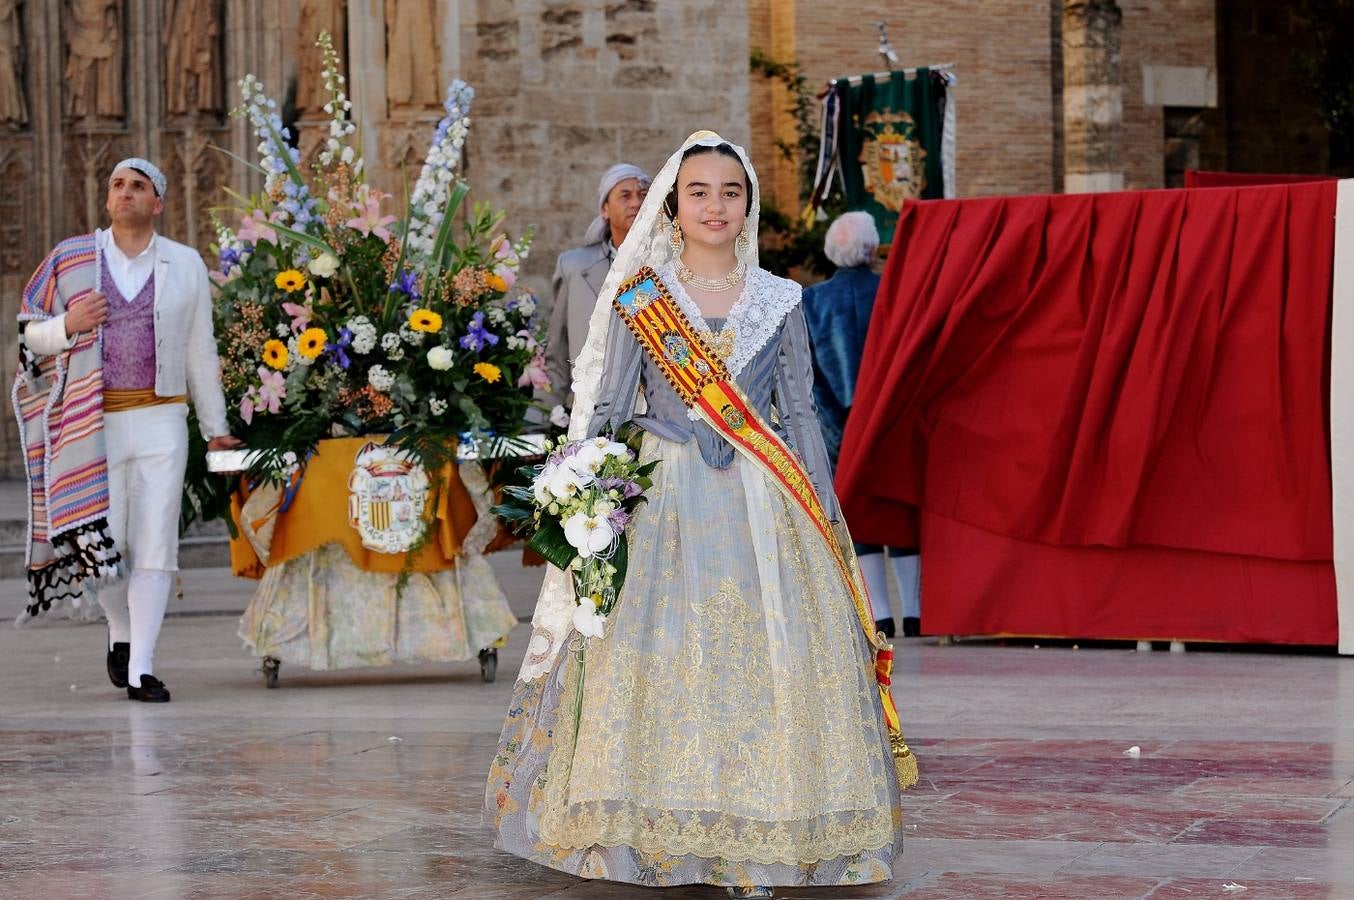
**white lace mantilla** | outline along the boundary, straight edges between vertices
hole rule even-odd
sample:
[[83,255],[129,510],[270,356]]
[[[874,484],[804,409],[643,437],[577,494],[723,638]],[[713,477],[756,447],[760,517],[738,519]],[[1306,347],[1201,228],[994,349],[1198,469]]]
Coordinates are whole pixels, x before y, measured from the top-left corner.
[[[749,266],[743,289],[730,311],[720,331],[733,331],[733,349],[725,361],[733,380],[750,363],[776,333],[788,314],[802,299],[802,287],[796,282],[776,276],[760,268]],[[696,330],[703,334],[715,334],[677,276],[673,266],[667,265],[660,268],[659,275],[670,288],[674,300]],[[687,416],[693,421],[698,421],[701,415],[693,409],[688,409]]]

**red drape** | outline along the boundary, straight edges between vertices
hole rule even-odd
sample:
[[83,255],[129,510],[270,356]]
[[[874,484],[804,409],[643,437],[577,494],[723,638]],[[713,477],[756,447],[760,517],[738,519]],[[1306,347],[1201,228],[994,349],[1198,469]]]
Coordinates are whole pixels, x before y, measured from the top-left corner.
[[1336,632],[1327,440],[1328,346],[1335,184],[1321,183],[1238,189],[1161,191],[918,202],[904,209],[875,308],[836,482],[848,522],[857,540],[907,546],[917,539],[920,509],[924,581],[923,627],[930,633],[1000,633],[1334,644]]
[[1187,169],[1184,173],[1184,184],[1185,188],[1206,187],[1236,187],[1328,181],[1336,180],[1335,176],[1311,174],[1239,173],[1210,171]]

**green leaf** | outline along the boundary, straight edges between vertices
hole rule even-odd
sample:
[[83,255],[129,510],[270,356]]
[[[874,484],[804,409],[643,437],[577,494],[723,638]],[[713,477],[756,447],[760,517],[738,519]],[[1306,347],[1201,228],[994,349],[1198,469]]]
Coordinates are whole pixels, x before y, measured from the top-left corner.
[[449,244],[454,252],[455,247],[450,238],[455,214],[470,191],[470,187],[466,182],[458,180],[452,188],[434,246],[431,260],[432,266],[431,277],[436,278],[444,267],[444,260]]
[[575,548],[569,544],[559,523],[554,520],[548,520],[538,529],[527,542],[527,546],[549,562],[562,570],[566,570],[577,555]]
[[278,232],[321,251],[337,256],[337,252],[330,247],[326,242],[310,234],[275,223],[269,223],[269,227]]

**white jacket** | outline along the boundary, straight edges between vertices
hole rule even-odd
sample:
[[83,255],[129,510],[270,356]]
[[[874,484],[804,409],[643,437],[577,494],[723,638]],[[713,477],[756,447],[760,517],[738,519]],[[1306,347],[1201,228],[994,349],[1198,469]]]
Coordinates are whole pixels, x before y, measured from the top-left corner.
[[[229,433],[212,320],[212,306],[207,268],[196,250],[157,234],[154,239],[154,251],[157,257],[154,268],[154,319],[156,366],[155,394],[165,397],[188,395],[196,410],[203,438],[209,439]],[[66,335],[65,318],[64,314],[45,320],[27,322],[22,338],[27,347],[37,355],[54,355],[72,347],[75,339]],[[111,239],[111,233],[100,231],[97,235],[101,265],[104,242]]]

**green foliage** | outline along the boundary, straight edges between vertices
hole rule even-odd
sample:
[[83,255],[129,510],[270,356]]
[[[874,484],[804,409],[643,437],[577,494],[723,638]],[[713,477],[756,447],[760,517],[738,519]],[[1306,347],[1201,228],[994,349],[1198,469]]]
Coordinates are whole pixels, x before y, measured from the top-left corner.
[[799,192],[794,209],[783,209],[763,199],[761,213],[762,236],[759,249],[762,266],[777,273],[790,273],[798,268],[825,278],[835,269],[823,251],[823,242],[830,219],[846,209],[840,192],[828,196],[824,209],[828,216],[806,227],[800,214],[812,192],[820,140],[820,103],[797,62],[780,62],[759,49],[753,49],[749,59],[751,71],[784,86],[789,96],[787,109],[795,123],[797,137],[794,143],[776,140],[777,149],[783,158],[796,162],[799,179]]

